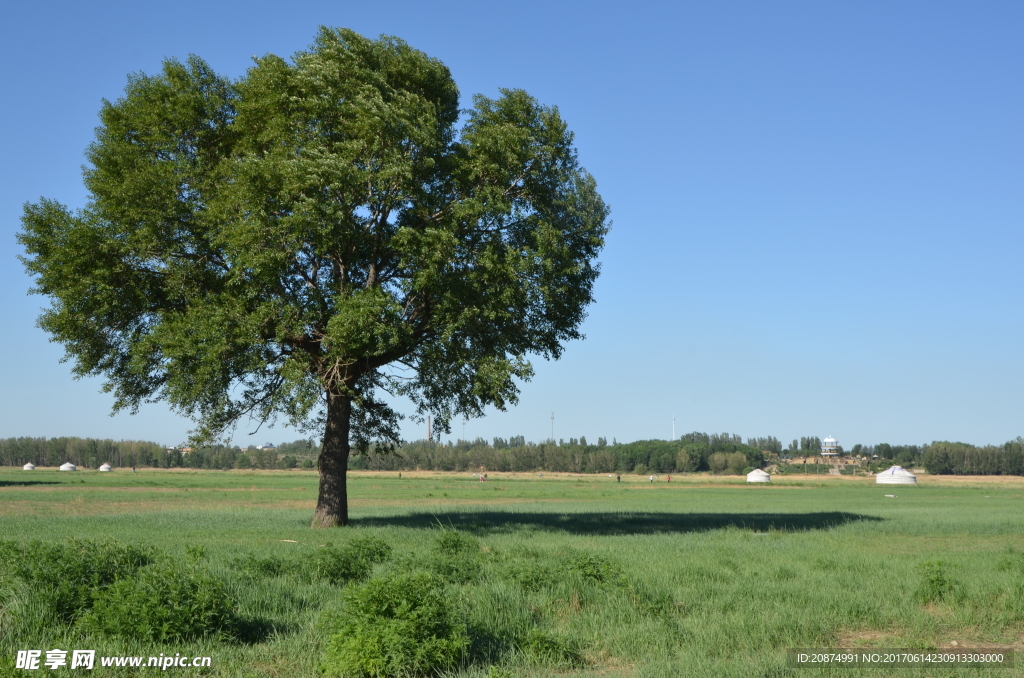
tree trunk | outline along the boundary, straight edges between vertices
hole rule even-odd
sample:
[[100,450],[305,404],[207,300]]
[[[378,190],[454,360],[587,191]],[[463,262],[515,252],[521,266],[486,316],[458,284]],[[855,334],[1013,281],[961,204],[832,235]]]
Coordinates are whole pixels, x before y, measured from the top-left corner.
[[318,462],[320,479],[318,501],[311,526],[315,528],[343,526],[348,525],[347,496],[347,471],[350,449],[349,439],[352,396],[328,393],[327,417],[322,449]]

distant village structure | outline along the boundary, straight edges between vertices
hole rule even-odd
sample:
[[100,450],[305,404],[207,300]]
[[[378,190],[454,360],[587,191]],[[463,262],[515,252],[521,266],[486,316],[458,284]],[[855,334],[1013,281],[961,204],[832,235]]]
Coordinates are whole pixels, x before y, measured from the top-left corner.
[[821,452],[822,456],[832,458],[839,456],[838,442],[834,437],[829,436],[822,441]]

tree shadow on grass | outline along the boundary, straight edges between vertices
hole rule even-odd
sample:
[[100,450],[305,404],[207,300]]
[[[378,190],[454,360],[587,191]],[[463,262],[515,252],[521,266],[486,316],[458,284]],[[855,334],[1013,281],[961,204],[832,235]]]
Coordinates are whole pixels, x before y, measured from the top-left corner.
[[54,485],[63,484],[59,481],[28,480],[20,481],[14,481],[0,480],[0,488],[7,487],[41,485]]
[[582,535],[615,535],[701,532],[729,528],[736,528],[753,532],[786,531],[798,532],[829,529],[849,523],[866,521],[875,522],[885,520],[879,517],[845,512],[788,513],[664,513],[658,512],[600,513],[572,513],[473,511],[466,512],[417,513],[382,517],[368,517],[352,519],[351,524],[357,526],[397,526],[415,528],[434,528],[441,526],[478,533],[509,533],[527,530],[568,533]]

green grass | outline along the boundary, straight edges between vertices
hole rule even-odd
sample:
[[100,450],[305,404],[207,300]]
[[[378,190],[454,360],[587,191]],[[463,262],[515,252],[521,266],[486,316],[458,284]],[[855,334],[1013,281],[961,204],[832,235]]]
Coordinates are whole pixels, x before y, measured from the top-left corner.
[[[844,674],[786,667],[785,647],[847,646],[925,648],[988,644],[1021,647],[1024,618],[1024,480],[956,482],[923,477],[920,487],[878,487],[865,478],[788,478],[769,486],[748,486],[736,478],[685,477],[651,485],[647,479],[493,474],[486,484],[466,475],[367,474],[350,477],[353,528],[319,532],[307,528],[316,494],[316,474],[301,472],[77,472],[2,470],[0,474],[0,538],[63,544],[73,537],[151,546],[184,563],[200,555],[204,568],[224,582],[244,627],[234,640],[205,638],[164,645],[89,633],[74,625],[45,624],[21,582],[7,579],[0,616],[0,677],[18,649],[93,648],[101,655],[178,653],[213,656],[212,676],[316,676],[333,632],[345,618],[346,587],[361,587],[365,576],[390,577],[423,570],[441,582],[469,630],[470,645],[455,676],[811,676]],[[372,560],[358,576],[333,582],[310,574],[316,562],[366,536],[381,540],[392,549],[387,558]],[[951,676],[1024,675],[1022,669],[933,669],[867,670],[865,675]],[[96,669],[95,675],[138,675],[138,669]]]

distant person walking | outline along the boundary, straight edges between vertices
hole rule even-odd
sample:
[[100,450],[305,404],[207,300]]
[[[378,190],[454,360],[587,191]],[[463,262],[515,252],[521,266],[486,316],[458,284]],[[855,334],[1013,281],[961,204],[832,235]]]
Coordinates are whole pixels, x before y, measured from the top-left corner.
[[669,475],[667,475],[667,482],[671,482],[671,476]]
[[616,478],[617,482],[621,482],[621,475],[617,475]]

